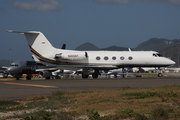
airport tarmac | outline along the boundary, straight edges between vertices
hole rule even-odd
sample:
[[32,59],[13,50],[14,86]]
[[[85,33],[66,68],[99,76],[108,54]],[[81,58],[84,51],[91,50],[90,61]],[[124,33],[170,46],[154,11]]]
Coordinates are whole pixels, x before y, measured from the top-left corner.
[[178,73],[178,76],[164,77],[151,77],[123,78],[109,79],[111,78],[91,79],[69,79],[49,80],[0,80],[0,99],[16,100],[20,100],[25,99],[28,97],[38,95],[50,96],[50,95],[53,91],[72,92],[82,91],[93,90],[102,90],[107,89],[111,90],[120,89],[128,87],[133,87],[137,88],[146,87],[165,86],[170,85],[180,85],[180,78]]

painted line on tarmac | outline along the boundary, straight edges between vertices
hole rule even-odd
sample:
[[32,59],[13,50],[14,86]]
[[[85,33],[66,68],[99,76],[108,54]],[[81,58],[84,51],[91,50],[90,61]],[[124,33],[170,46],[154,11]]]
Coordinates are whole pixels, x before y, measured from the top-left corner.
[[0,82],[6,84],[16,85],[29,86],[37,87],[50,88],[59,88],[56,86],[49,86],[43,85],[29,84],[23,84],[19,83],[5,82]]

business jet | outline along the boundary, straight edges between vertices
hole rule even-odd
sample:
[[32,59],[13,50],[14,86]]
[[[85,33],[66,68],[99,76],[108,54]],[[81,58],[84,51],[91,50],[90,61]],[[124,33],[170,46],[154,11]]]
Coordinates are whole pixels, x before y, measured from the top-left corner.
[[[88,78],[89,74],[89,70],[94,70],[94,72],[92,75],[93,78],[98,78],[99,72],[99,70],[103,70],[107,71],[113,69],[123,68],[123,69],[127,67],[159,67],[157,68],[170,66],[175,64],[175,62],[169,59],[162,56],[157,52],[153,51],[100,51],[78,51],[74,50],[58,49],[52,46],[50,42],[47,39],[42,32],[36,31],[32,31],[24,32],[8,30],[7,32],[19,33],[24,34],[26,38],[31,51],[34,58],[44,62],[60,65],[59,68],[62,69],[75,70],[82,69],[82,78]],[[158,76],[162,76],[162,72],[158,72]]]

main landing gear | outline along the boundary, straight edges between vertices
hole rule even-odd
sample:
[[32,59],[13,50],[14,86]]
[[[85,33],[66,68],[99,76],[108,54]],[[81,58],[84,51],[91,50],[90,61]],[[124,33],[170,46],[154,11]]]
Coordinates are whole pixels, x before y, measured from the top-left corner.
[[[87,79],[89,77],[89,73],[88,69],[83,69],[82,77],[83,79]],[[98,70],[95,70],[93,74],[92,72],[92,77],[95,79],[97,79],[99,75],[100,74]]]

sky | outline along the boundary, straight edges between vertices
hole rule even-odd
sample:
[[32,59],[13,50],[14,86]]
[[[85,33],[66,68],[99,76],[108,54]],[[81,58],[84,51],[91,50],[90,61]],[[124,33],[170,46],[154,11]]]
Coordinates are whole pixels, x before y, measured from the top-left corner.
[[72,50],[82,44],[89,42],[93,44],[99,48],[104,48],[112,46],[125,47],[135,48],[141,43],[153,38],[180,39],[180,0],[0,0],[0,60],[3,59],[18,61],[32,60],[31,53],[24,35],[15,33],[11,33],[5,32],[6,30],[27,31],[41,31],[46,37],[54,47],[59,48],[64,44],[66,44],[66,48]]

